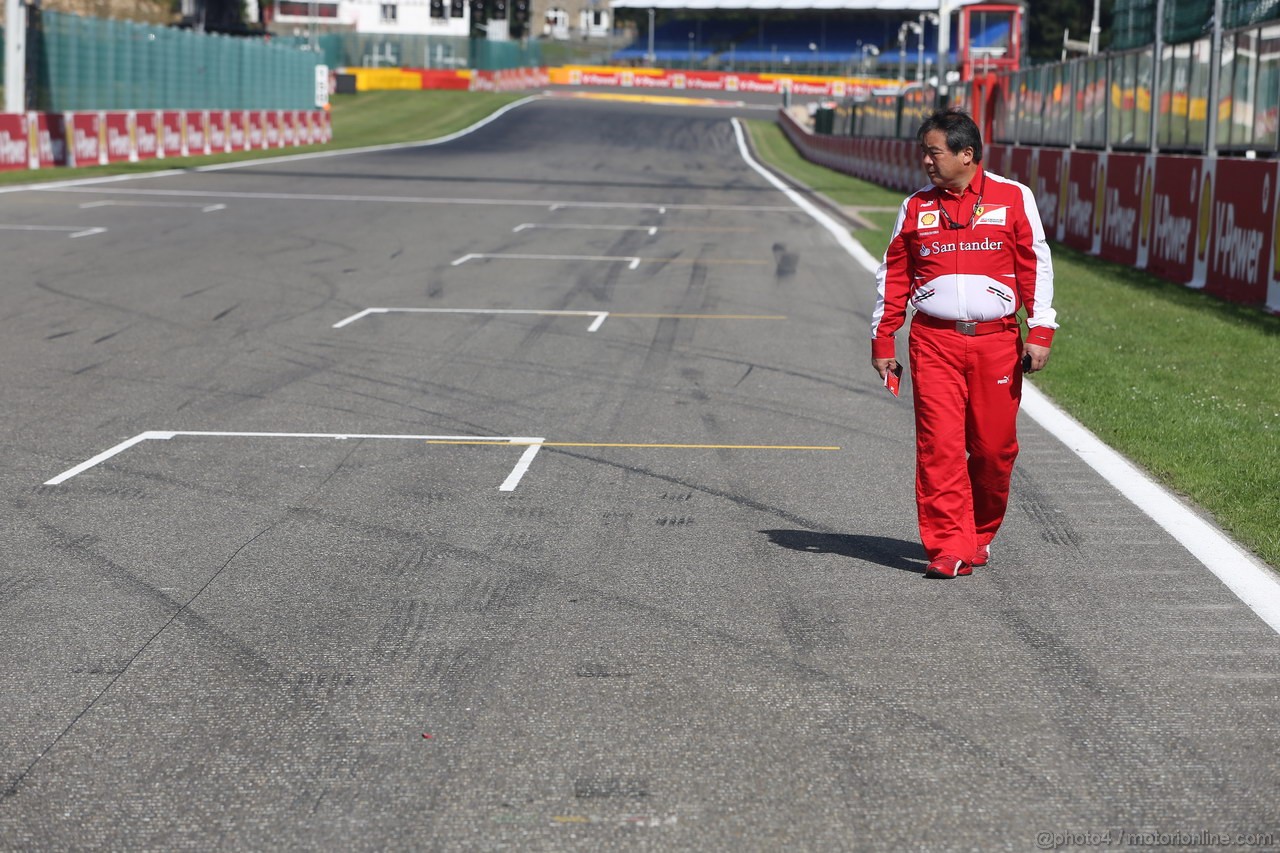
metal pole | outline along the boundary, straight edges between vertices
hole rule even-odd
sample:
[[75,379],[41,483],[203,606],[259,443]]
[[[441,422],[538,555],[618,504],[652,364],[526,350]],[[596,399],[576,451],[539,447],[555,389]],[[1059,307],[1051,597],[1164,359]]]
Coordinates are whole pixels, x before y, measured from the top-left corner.
[[26,48],[27,10],[21,0],[5,0],[5,57],[4,74],[5,88],[4,113],[20,113],[26,110]]
[[916,81],[923,86],[924,82],[924,17],[922,14],[921,19],[921,27],[918,36]]
[[947,0],[939,0],[939,11],[937,61],[938,91],[939,107],[946,103],[948,90],[947,79],[947,68],[950,43],[950,10]]
[[1149,125],[1149,141],[1151,153],[1158,153],[1158,127],[1160,94],[1160,81],[1163,46],[1163,28],[1165,5],[1165,0],[1157,0],[1156,7],[1155,36],[1153,51]]
[[900,84],[905,84],[905,41],[908,24],[905,22],[899,27],[899,73],[898,77]]
[[648,11],[649,22],[648,35],[648,46],[647,59],[649,66],[653,67],[656,63],[655,44],[655,35],[654,31],[655,23],[655,9],[651,7]]
[[1208,95],[1209,107],[1206,111],[1206,120],[1208,124],[1206,135],[1206,151],[1209,157],[1217,157],[1217,151],[1219,88],[1221,84],[1222,27],[1223,0],[1215,0],[1210,47],[1210,77]]
[[308,36],[308,50],[313,53],[317,52],[318,48],[318,17],[319,13],[317,0],[310,0],[308,4],[309,29]]

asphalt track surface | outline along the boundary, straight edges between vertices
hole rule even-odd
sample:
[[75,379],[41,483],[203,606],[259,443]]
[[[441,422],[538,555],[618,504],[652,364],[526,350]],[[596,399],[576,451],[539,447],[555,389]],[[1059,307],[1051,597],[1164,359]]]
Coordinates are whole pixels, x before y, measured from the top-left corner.
[[[526,105],[451,144],[0,195],[0,223],[67,230],[0,230],[4,541],[0,553],[0,845],[7,849],[484,850],[776,850],[1025,849],[1088,833],[1267,834],[1280,843],[1280,638],[1183,548],[1052,437],[1025,419],[1010,511],[991,566],[959,581],[927,581],[913,515],[911,405],[884,392],[868,365],[867,330],[875,286],[830,236],[743,162],[726,111],[548,99]],[[455,310],[361,314],[368,307]]]

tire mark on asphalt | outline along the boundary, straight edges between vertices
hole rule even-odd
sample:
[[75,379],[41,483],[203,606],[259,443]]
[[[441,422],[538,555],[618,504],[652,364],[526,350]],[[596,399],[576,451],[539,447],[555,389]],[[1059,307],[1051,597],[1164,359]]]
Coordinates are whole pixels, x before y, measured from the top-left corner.
[[197,333],[202,330],[203,326],[194,326],[144,311],[119,305],[108,301],[63,290],[40,280],[36,280],[32,283],[37,289],[61,298],[92,305],[99,308],[122,313],[130,316],[152,321],[166,327],[176,329],[188,334]]
[[[270,663],[253,649],[215,626],[208,620],[194,613],[191,608],[198,598],[215,583],[240,555],[290,514],[286,509],[238,547],[190,598],[182,603],[134,575],[122,566],[101,555],[96,555],[98,564],[107,568],[114,575],[153,600],[176,608],[169,617],[123,664],[110,680],[67,725],[64,729],[41,750],[25,769],[18,773],[0,793],[0,804],[17,795],[23,783],[40,763],[77,725],[128,672],[131,667],[166,630],[176,623],[195,628],[213,637],[232,652],[232,658],[255,674],[263,674],[271,669]],[[346,454],[321,482],[299,500],[304,504],[324,488],[362,444],[363,440],[355,440]],[[35,523],[56,541],[61,540],[71,549],[86,552],[85,548],[54,525],[33,517]]]

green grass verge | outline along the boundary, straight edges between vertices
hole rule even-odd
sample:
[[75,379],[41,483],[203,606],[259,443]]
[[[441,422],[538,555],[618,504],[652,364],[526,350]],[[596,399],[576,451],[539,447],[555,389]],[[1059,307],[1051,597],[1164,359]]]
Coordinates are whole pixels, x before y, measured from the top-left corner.
[[370,145],[417,141],[439,137],[459,130],[483,118],[502,106],[525,97],[522,93],[476,93],[461,91],[387,91],[333,96],[331,104],[335,139],[329,144],[282,149],[125,163],[74,169],[62,168],[34,171],[0,172],[0,185],[53,181],[176,169],[280,156],[284,154],[343,149]]
[[[1255,308],[1231,304],[1132,268],[1115,264],[1054,244],[1055,304],[1061,322],[1049,368],[1035,377],[1035,385],[1100,437],[1172,490],[1210,512],[1223,528],[1273,566],[1280,566],[1280,364],[1280,318]],[[846,206],[883,206],[888,190],[804,161],[774,122],[748,121],[756,151],[773,166]],[[857,229],[853,235],[878,257],[883,254],[895,216],[871,214],[876,229]]]

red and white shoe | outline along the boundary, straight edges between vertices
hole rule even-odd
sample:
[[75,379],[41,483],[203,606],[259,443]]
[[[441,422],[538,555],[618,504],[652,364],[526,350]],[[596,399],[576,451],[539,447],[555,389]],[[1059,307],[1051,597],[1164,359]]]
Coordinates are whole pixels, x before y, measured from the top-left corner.
[[971,565],[974,567],[979,567],[986,566],[990,561],[990,544],[978,546],[974,559]]
[[960,558],[948,555],[942,555],[931,561],[926,568],[924,577],[935,578],[944,578],[948,579],[972,574],[972,566]]

